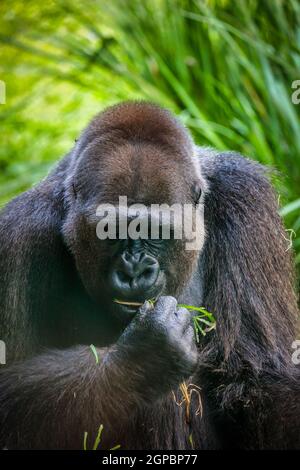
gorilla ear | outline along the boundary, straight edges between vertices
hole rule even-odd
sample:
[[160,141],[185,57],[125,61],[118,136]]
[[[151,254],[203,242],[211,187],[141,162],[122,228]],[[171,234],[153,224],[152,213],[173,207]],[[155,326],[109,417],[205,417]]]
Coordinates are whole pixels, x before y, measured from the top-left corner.
[[202,188],[200,182],[196,181],[198,182],[194,182],[191,189],[193,201],[195,205],[195,206],[199,203],[202,193]]

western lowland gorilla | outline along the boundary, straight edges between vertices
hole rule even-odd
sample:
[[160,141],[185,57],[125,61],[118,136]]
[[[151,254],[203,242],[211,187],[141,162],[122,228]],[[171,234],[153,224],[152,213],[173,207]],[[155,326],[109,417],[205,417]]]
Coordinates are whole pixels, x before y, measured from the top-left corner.
[[[153,104],[129,102],[109,108],[96,117],[78,139],[74,148],[43,181],[8,204],[0,215],[0,337],[6,344],[7,362],[0,370],[0,442],[3,449],[79,449],[92,447],[99,427],[103,427],[99,449],[109,449],[119,444],[122,449],[227,449],[300,448],[300,394],[299,369],[292,362],[292,345],[297,337],[298,314],[289,244],[278,213],[277,201],[264,168],[237,154],[196,147],[186,129],[167,111]],[[186,250],[182,239],[132,239],[100,240],[96,234],[96,207],[102,203],[117,204],[120,195],[127,196],[128,203],[153,204],[191,203],[202,215],[203,242],[198,250]],[[195,342],[191,312],[176,302],[204,307],[216,317],[216,328]],[[140,303],[143,307],[126,305],[124,301]],[[156,297],[156,304],[146,301]]]

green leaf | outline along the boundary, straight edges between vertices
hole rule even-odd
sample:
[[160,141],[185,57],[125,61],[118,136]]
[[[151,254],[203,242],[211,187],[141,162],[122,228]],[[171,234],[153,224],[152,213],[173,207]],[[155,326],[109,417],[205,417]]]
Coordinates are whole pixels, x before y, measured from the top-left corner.
[[95,357],[96,363],[97,365],[99,362],[99,360],[98,353],[94,345],[92,344],[91,343],[90,347]]

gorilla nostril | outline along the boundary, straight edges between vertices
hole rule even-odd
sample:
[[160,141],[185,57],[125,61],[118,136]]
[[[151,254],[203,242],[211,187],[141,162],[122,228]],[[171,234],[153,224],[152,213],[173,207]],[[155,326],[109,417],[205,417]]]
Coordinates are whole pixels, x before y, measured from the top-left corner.
[[129,282],[129,276],[127,276],[124,272],[120,271],[118,271],[116,272],[117,278],[118,278],[120,282],[124,283]]
[[148,277],[152,276],[152,275],[154,271],[152,270],[154,269],[148,268],[141,274],[146,278],[150,278]]
[[113,271],[111,277],[111,281],[112,287],[118,291],[122,291],[125,296],[135,295],[139,292],[146,292],[156,283],[160,270],[158,261],[151,256],[144,253],[137,253],[133,254],[127,252],[122,254]]

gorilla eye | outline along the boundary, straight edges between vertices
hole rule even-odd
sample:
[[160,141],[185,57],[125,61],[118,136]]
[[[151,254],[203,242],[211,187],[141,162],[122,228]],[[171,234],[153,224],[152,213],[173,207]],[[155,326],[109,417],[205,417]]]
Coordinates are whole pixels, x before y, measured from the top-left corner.
[[192,188],[192,197],[195,205],[197,205],[199,203],[202,193],[202,189],[199,183],[194,183],[194,184]]

